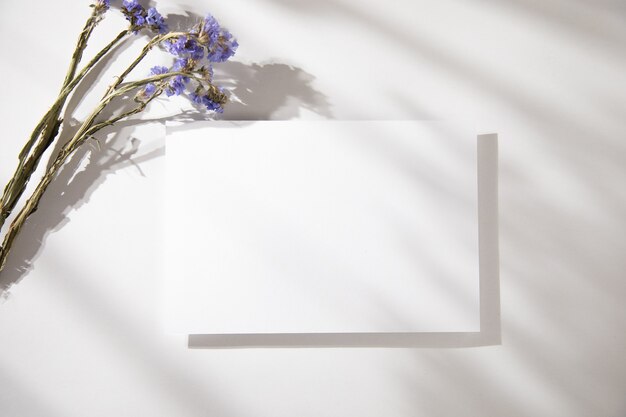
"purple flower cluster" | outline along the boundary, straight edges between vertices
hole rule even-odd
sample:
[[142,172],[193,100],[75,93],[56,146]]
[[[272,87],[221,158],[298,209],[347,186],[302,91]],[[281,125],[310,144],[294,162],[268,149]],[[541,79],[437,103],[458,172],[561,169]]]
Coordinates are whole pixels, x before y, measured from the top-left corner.
[[164,20],[163,16],[153,7],[148,9],[146,17],[146,23],[152,30],[161,34],[167,32],[168,28]]
[[196,61],[199,61],[203,59],[205,53],[204,48],[199,42],[194,39],[187,36],[181,36],[176,39],[165,43],[165,46],[168,52],[172,54],[181,58],[190,58]]
[[135,28],[142,28],[145,24],[145,18],[146,12],[144,8],[139,4],[137,0],[123,0],[122,7],[122,11],[126,18],[131,24]]
[[170,81],[165,91],[166,95],[169,97],[175,95],[181,95],[185,90],[185,85],[190,79],[181,75],[177,75]]
[[160,75],[165,74],[169,71],[167,67],[163,66],[156,66],[152,68],[150,74],[153,75]]
[[[220,26],[216,19],[209,14],[205,19],[188,32],[166,40],[162,44],[168,52],[176,57],[171,68],[160,66],[151,68],[150,76],[173,73],[167,80],[146,85],[138,96],[139,101],[149,99],[162,92],[169,96],[180,95],[188,90],[188,96],[194,104],[205,106],[207,110],[221,113],[223,104],[227,101],[227,97],[223,90],[212,85],[213,71],[212,64],[226,61],[235,54],[238,44],[230,32]],[[150,9],[146,12],[137,0],[124,0],[122,10],[131,24],[137,30],[146,26],[163,33],[165,25],[162,17],[155,9]]]
[[209,14],[202,23],[198,36],[204,42],[207,49],[207,59],[211,62],[224,62],[234,55],[238,47],[238,43],[229,31],[221,27],[215,18]]
[[238,46],[237,40],[233,38],[232,34],[225,29],[213,46],[213,47],[209,49],[208,56],[208,60],[216,63],[220,62],[224,62],[234,55]]
[[204,44],[210,47],[211,46],[218,42],[220,34],[223,31],[219,23],[212,15],[208,14],[202,23],[201,22],[198,28],[194,28],[191,32],[197,34]]
[[239,43],[237,42],[229,31],[221,27],[215,18],[209,14],[202,23],[198,36],[203,39],[207,47],[207,58],[211,63],[224,62],[234,55]]
[[200,61],[205,58],[212,63],[224,62],[234,55],[238,46],[238,42],[233,37],[231,33],[220,26],[216,19],[212,16],[208,15],[201,24],[197,26],[190,32],[190,36],[181,36],[167,43],[165,48],[171,53],[179,57],[191,58],[196,61]]
[[122,7],[121,9],[126,18],[130,23],[134,31],[137,32],[142,28],[147,27],[158,33],[165,33],[167,29],[164,19],[154,7],[150,8],[146,11],[137,0],[123,0]]
[[[208,15],[204,20],[190,31],[188,35],[182,35],[164,43],[166,50],[177,57],[171,70],[177,72],[192,71],[196,68],[203,78],[210,82],[213,75],[212,64],[226,61],[235,54],[238,44],[230,32],[220,26],[218,22],[212,15]],[[191,100],[195,103],[206,107],[208,111],[223,112],[222,105],[227,100],[223,91],[213,88],[207,89],[200,84],[190,95]],[[189,80],[179,75],[172,80],[165,91],[167,95],[177,95],[182,94]]]
[[175,71],[182,71],[191,70],[193,69],[195,65],[195,61],[191,58],[179,58],[174,61],[172,68]]
[[[144,88],[140,95],[144,99],[152,97],[155,93],[157,89],[155,83],[148,83]],[[167,67],[163,66],[156,66],[151,69],[150,74],[151,76],[165,74],[169,71]]]
[[[164,90],[167,96],[180,95],[185,91],[185,85],[190,81],[189,78],[181,75],[176,75],[166,85]],[[164,66],[156,66],[151,69],[150,74],[152,76],[166,74],[172,71],[181,71],[181,69],[172,68],[171,70]],[[151,83],[146,85],[140,95],[143,98],[149,98],[153,96],[157,90],[155,83]]]
[[202,94],[192,93],[190,96],[193,102],[200,105],[204,106],[209,111],[213,111],[217,113],[223,113],[223,109],[222,104],[213,100],[208,94]]

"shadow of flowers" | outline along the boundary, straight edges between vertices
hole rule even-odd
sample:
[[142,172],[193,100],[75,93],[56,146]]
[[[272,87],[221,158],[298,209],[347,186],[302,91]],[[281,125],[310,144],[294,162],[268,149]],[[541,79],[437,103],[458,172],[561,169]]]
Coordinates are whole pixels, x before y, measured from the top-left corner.
[[240,62],[227,62],[216,70],[216,81],[218,85],[225,85],[234,94],[234,99],[229,104],[221,118],[225,120],[287,120],[299,117],[302,108],[325,118],[332,118],[329,104],[326,96],[314,89],[312,83],[315,78],[303,70],[289,65],[277,63],[259,64],[251,64],[247,65]]
[[[150,152],[141,154],[140,149],[141,141],[132,135],[135,126],[148,122],[204,120],[213,118],[227,120],[286,120],[299,117],[303,108],[324,118],[332,118],[329,102],[323,94],[313,88],[314,77],[302,69],[281,63],[247,64],[240,62],[227,62],[216,68],[215,82],[231,92],[231,100],[222,115],[213,116],[201,111],[186,111],[179,115],[153,120],[126,120],[102,131],[96,147],[94,141],[89,141],[74,154],[53,181],[39,204],[39,208],[29,219],[11,249],[5,268],[0,274],[0,297],[7,297],[11,287],[17,283],[33,269],[35,261],[41,253],[49,234],[59,230],[70,221],[70,212],[89,202],[90,197],[109,176],[119,170],[133,165],[138,168],[142,162],[161,157],[165,154],[164,145]],[[82,96],[89,93],[96,82],[125,49],[127,45],[121,45],[104,58],[85,78],[77,88],[64,113],[64,121],[59,138],[54,147],[54,156],[80,124],[72,116],[81,101]],[[190,27],[202,17],[186,12],[182,15],[168,15],[168,23],[172,29]],[[123,112],[132,105],[132,96],[110,104],[104,117]]]

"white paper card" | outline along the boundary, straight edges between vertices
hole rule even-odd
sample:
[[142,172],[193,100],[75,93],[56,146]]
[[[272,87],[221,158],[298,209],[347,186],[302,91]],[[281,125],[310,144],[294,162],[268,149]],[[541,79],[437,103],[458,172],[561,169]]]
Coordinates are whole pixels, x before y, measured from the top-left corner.
[[479,331],[479,288],[477,202],[477,138],[471,130],[445,123],[403,121],[311,122],[197,122],[167,129],[167,184],[165,310],[166,327],[171,332],[217,334],[260,333],[405,332],[462,332]]

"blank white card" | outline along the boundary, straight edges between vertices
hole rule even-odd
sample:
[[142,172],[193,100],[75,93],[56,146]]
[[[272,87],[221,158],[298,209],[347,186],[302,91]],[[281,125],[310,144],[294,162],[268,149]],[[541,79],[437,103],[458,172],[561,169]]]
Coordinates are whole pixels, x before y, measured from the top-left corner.
[[398,332],[466,332],[479,330],[479,291],[477,197],[477,137],[471,130],[445,123],[402,121],[327,121],[299,122],[199,122],[168,128],[166,156],[167,160],[166,271],[164,292],[166,328],[172,332],[195,334]]

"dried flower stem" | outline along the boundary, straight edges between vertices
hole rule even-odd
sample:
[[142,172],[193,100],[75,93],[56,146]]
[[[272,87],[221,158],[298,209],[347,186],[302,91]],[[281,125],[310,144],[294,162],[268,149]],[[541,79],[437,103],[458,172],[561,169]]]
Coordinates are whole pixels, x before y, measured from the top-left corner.
[[189,35],[183,32],[171,32],[166,34],[153,37],[143,49],[139,55],[120,76],[118,76],[116,80],[109,88],[105,94],[105,96],[116,89],[146,56],[155,46],[166,40],[185,35]]
[[[108,44],[76,75],[76,65],[82,54],[75,54],[63,87],[58,97],[53,105],[38,123],[29,140],[19,155],[19,163],[11,179],[5,188],[0,203],[0,230],[25,190],[32,174],[36,170],[41,158],[57,136],[60,123],[58,117],[69,95],[91,69],[116,45],[132,32],[125,30],[120,33]],[[85,48],[87,39],[83,40],[84,36],[89,36],[91,32],[86,30],[89,24],[82,33],[77,48]],[[67,82],[71,74],[73,78]],[[46,130],[42,132],[45,126]]]
[[[82,58],[88,40],[98,21],[95,9],[85,25],[79,36],[74,52],[70,61],[70,64],[59,95],[61,97],[66,88],[73,80],[79,63]],[[30,139],[20,153],[19,158],[21,163],[25,159],[44,127],[50,124],[49,130],[55,130],[53,124],[48,123],[50,119],[54,119],[58,118],[58,114],[53,117],[55,111],[59,112],[61,110],[57,106],[61,100],[57,100],[53,106],[46,114],[39,123],[32,134]]]
[[[5,188],[0,203],[0,230],[22,194],[30,177],[36,168],[42,155],[52,142],[58,133],[61,122],[58,118],[67,97],[74,87],[84,76],[87,71],[83,71],[81,76],[76,77],[76,71],[81,60],[88,41],[99,20],[98,12],[94,9],[80,34],[63,83],[59,97],[37,125],[30,138],[20,153],[18,166],[13,176]],[[32,156],[28,158],[38,139],[39,141]],[[73,87],[68,89],[68,86],[73,83]]]
[[[0,229],[19,201],[43,155],[57,137],[62,120],[58,118],[65,106],[66,100],[89,71],[126,36],[144,28],[161,33],[150,40],[139,55],[107,89],[100,102],[74,135],[62,146],[57,154],[51,156],[52,161],[31,195],[25,202],[8,229],[0,248],[0,274],[3,269],[14,242],[28,219],[37,209],[40,201],[51,183],[75,151],[97,132],[120,121],[142,112],[150,102],[166,91],[168,95],[180,95],[185,89],[184,83],[192,79],[199,83],[189,95],[193,102],[203,105],[210,111],[221,112],[227,97],[211,80],[212,63],[223,62],[233,55],[238,45],[237,41],[210,15],[188,32],[176,32],[166,33],[167,27],[161,15],[153,7],[146,11],[136,0],[124,2],[122,10],[130,24],[129,28],[122,32],[105,47],[77,74],[77,70],[92,32],[110,5],[109,0],[97,0],[92,14],[80,35],[59,95],[52,106],[39,122],[20,154],[18,167],[0,199]],[[155,46],[172,39],[177,40],[168,45],[167,51],[179,57],[171,70],[158,66],[151,70],[153,76],[138,81],[126,82],[126,78],[139,64]],[[134,91],[137,107],[101,121],[97,121],[104,109],[116,98],[127,99],[130,93]],[[199,66],[205,58],[208,65]]]
[[138,81],[125,84],[106,96],[84,122],[71,140],[66,143],[51,166],[42,178],[33,193],[28,199],[8,229],[0,250],[0,273],[4,267],[6,260],[15,239],[24,225],[29,216],[33,214],[37,209],[39,202],[50,184],[70,156],[91,136],[105,127],[115,124],[119,121],[143,111],[149,103],[157,97],[164,90],[160,88],[153,96],[142,102],[134,109],[117,116],[111,119],[94,125],[95,120],[105,108],[114,98],[119,97],[148,84],[158,82],[179,75],[187,76],[199,80],[200,78],[185,72],[172,72],[154,76]]

